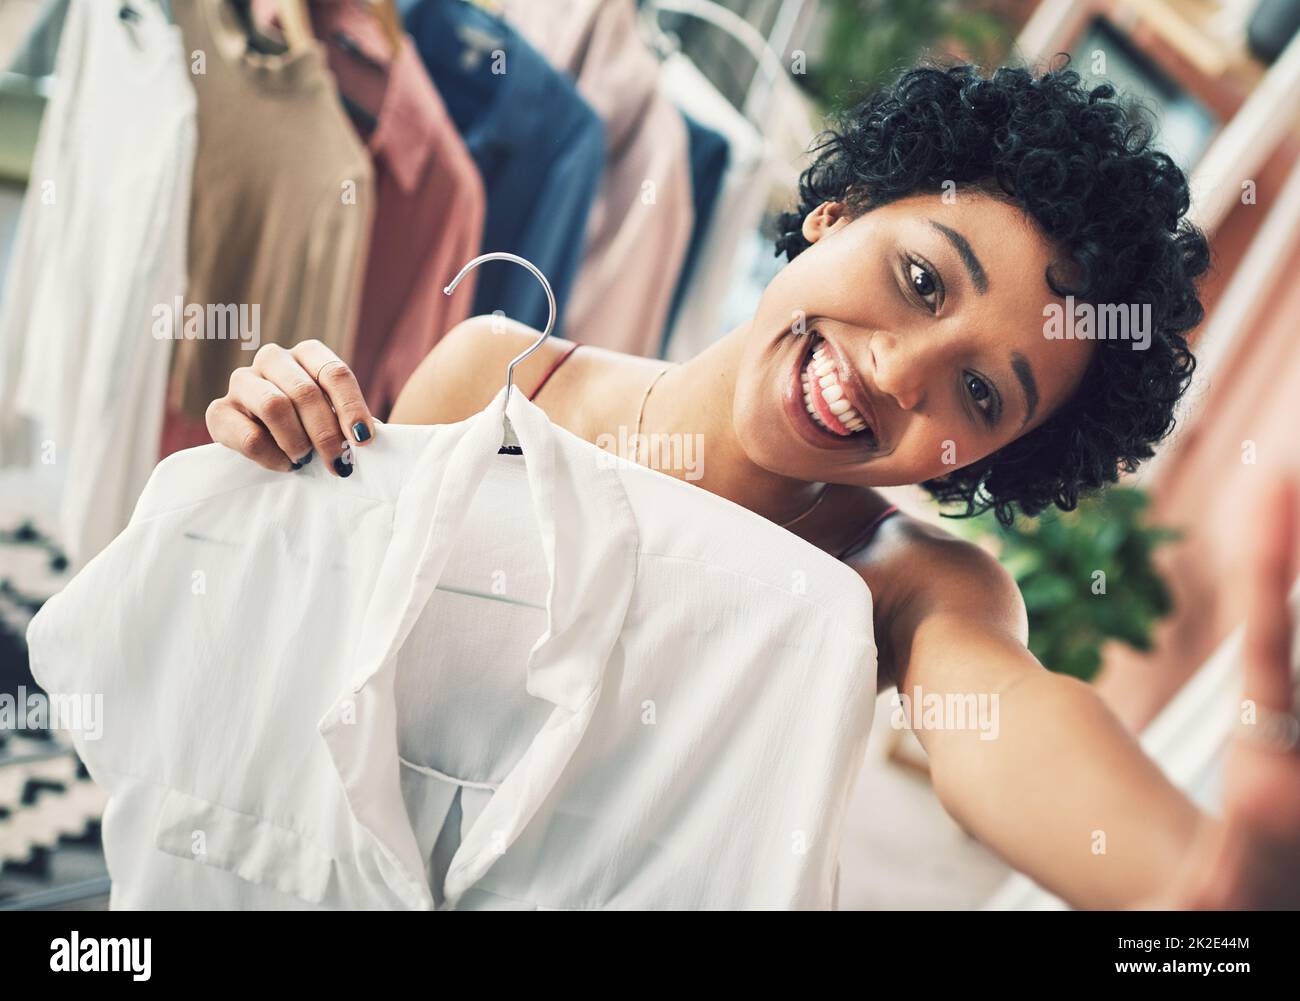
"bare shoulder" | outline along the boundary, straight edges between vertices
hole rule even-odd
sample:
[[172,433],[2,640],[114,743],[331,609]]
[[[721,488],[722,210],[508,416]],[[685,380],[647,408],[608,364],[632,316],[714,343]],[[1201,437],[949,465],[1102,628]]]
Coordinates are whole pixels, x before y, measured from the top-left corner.
[[886,617],[890,633],[915,629],[925,618],[952,615],[1010,631],[1023,641],[1027,635],[1027,619],[1023,599],[1016,581],[994,555],[982,547],[923,520],[902,514],[886,521],[871,546],[849,561],[880,599],[877,604],[879,614]]
[[[424,424],[452,423],[463,420],[484,409],[503,387],[508,363],[537,340],[540,331],[513,320],[491,315],[481,315],[466,319],[449,330],[412,374],[394,406],[391,417],[393,423]],[[550,336],[538,349],[515,368],[514,383],[527,394],[573,342]]]
[[[401,392],[390,417],[394,423],[434,424],[459,422],[483,410],[503,387],[509,362],[533,344],[541,332],[517,321],[491,315],[471,317],[452,328],[416,369]],[[618,418],[623,416],[620,406],[663,362],[586,344],[557,369],[536,401],[553,423],[589,440],[600,430],[611,409]],[[514,384],[526,394],[532,394],[538,384],[575,343],[562,338],[548,337],[540,347],[514,369]]]

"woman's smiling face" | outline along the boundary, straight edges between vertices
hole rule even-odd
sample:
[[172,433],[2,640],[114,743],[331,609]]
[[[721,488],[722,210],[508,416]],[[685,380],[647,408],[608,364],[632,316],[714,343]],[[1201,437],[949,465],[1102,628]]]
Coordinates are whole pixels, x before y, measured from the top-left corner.
[[746,454],[763,469],[801,479],[878,486],[921,483],[977,461],[1036,427],[1067,401],[1085,374],[1094,345],[1088,340],[1050,340],[1044,336],[1044,305],[1064,302],[1046,285],[1045,272],[1058,255],[1015,205],[977,192],[951,199],[930,195],[911,196],[853,217],[842,203],[824,203],[804,218],[803,233],[812,245],[781,270],[765,290],[750,328],[734,395],[733,420]]

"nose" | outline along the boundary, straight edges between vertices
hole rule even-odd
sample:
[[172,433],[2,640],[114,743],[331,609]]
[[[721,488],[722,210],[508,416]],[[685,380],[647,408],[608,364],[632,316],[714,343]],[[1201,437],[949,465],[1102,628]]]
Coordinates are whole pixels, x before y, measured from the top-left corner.
[[877,390],[892,398],[904,410],[914,410],[925,404],[928,389],[948,363],[949,349],[942,338],[929,332],[904,336],[881,331],[872,338],[870,351]]

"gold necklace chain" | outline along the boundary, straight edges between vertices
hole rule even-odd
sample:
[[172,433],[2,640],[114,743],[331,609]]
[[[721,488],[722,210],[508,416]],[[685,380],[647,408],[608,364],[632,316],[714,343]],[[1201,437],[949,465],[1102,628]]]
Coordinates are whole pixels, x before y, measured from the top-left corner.
[[825,482],[810,506],[800,514],[787,521],[780,523],[780,527],[787,528],[796,523],[813,513],[821,503],[828,492],[830,484]]
[[[661,369],[647,387],[641,400],[636,423],[636,428],[633,440],[633,452],[632,459],[633,463],[639,463],[641,433],[645,409],[651,392],[661,378],[673,366],[669,365]],[[812,503],[803,512],[784,522],[779,523],[780,527],[786,528],[800,521],[813,513],[821,503],[828,491],[830,484],[825,482]]]
[[641,437],[641,431],[645,408],[651,392],[659,380],[672,366],[666,366],[658,372],[645,391],[641,401],[636,423],[636,428],[633,440],[633,452],[632,459],[633,463],[639,463],[639,452]]

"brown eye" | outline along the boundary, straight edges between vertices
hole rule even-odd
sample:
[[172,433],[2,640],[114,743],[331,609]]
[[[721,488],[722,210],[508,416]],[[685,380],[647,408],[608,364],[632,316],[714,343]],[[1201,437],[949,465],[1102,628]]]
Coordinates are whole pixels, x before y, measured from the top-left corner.
[[928,270],[915,263],[909,263],[909,279],[915,291],[924,299],[935,294],[937,289],[934,279]]

